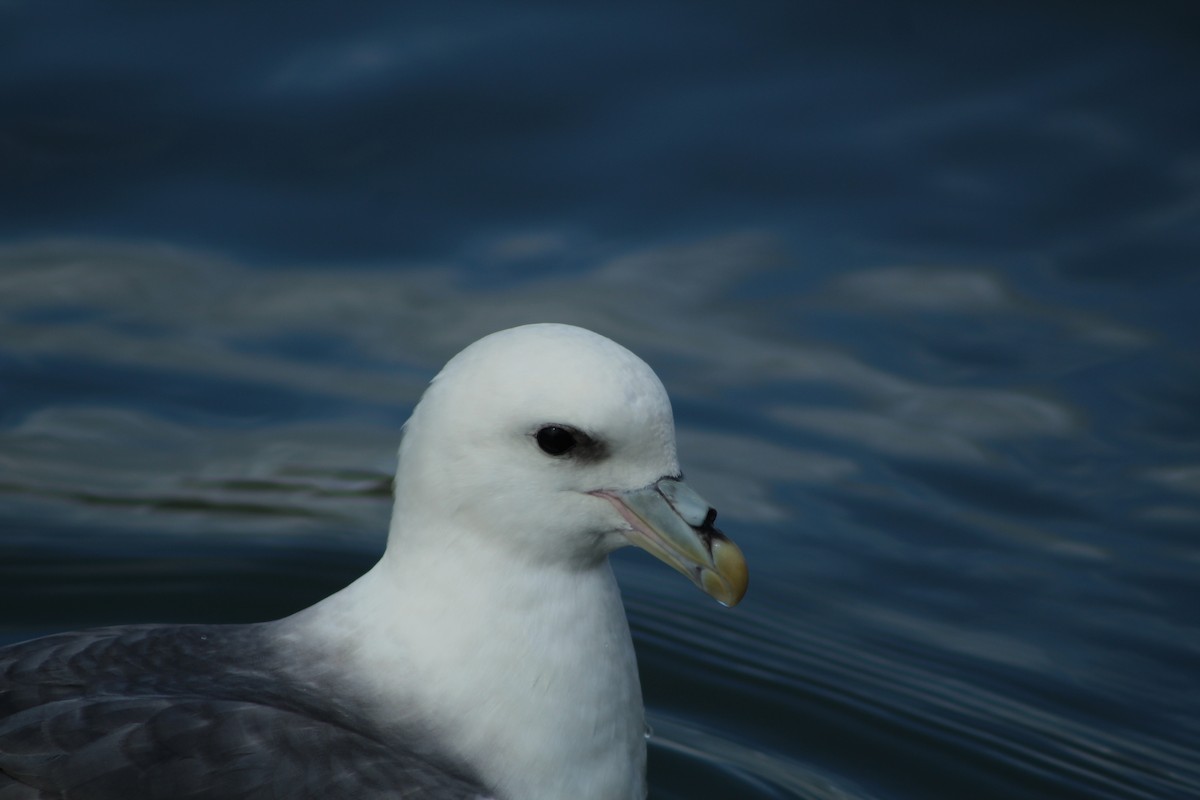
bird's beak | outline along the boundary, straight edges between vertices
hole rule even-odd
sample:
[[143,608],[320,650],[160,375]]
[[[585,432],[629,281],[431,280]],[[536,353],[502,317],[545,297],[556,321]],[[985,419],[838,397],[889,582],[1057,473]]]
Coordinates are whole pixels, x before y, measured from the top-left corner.
[[665,477],[639,490],[621,492],[608,490],[592,492],[611,501],[632,528],[627,534],[630,543],[640,547],[684,574],[705,592],[727,607],[736,605],[744,596],[748,583],[748,570],[740,548],[713,526],[717,511],[680,479]]

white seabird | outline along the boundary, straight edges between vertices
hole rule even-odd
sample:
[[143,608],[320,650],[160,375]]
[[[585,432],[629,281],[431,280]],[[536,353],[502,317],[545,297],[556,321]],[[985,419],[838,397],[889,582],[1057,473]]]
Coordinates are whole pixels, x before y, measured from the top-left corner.
[[347,588],[286,619],[253,625],[124,626],[47,637],[0,649],[0,800],[183,798],[406,798],[410,800],[639,800],[646,795],[643,704],[628,625],[607,555],[627,543],[645,548],[727,606],[739,602],[747,586],[746,565],[738,548],[713,527],[715,512],[681,480],[668,395],[653,371],[630,351],[597,334],[572,326],[541,324],[500,331],[465,348],[433,380],[405,427],[399,454],[394,507],[386,552],[373,568]]

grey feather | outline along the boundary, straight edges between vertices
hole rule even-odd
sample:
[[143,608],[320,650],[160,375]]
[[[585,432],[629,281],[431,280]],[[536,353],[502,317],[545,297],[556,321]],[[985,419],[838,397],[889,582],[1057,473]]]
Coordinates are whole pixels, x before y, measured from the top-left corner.
[[273,645],[266,625],[240,626],[134,626],[56,635],[0,649],[0,800],[82,800],[206,798],[240,800],[279,798],[404,798],[408,800],[468,800],[489,794],[462,766],[439,754],[427,741],[374,726],[354,699],[317,680],[300,679]]

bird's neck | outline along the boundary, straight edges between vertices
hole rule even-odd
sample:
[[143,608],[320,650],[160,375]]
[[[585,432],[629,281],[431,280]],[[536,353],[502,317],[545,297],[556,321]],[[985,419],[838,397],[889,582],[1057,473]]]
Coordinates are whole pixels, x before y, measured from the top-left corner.
[[641,800],[644,796],[645,739],[642,701],[632,643],[616,582],[606,559],[584,569],[520,563],[504,548],[423,536],[426,546],[390,547],[387,556],[355,583],[295,618],[304,635],[321,640],[346,661],[346,672],[377,708],[382,726],[393,720],[428,731],[443,748],[472,767],[504,799]]

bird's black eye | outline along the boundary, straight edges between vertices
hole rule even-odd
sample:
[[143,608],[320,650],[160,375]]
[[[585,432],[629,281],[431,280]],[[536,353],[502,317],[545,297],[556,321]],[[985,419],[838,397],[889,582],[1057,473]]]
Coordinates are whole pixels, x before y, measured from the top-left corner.
[[556,456],[562,455],[573,449],[579,443],[574,431],[564,427],[552,425],[548,425],[538,430],[536,434],[536,440],[541,450],[549,455]]

